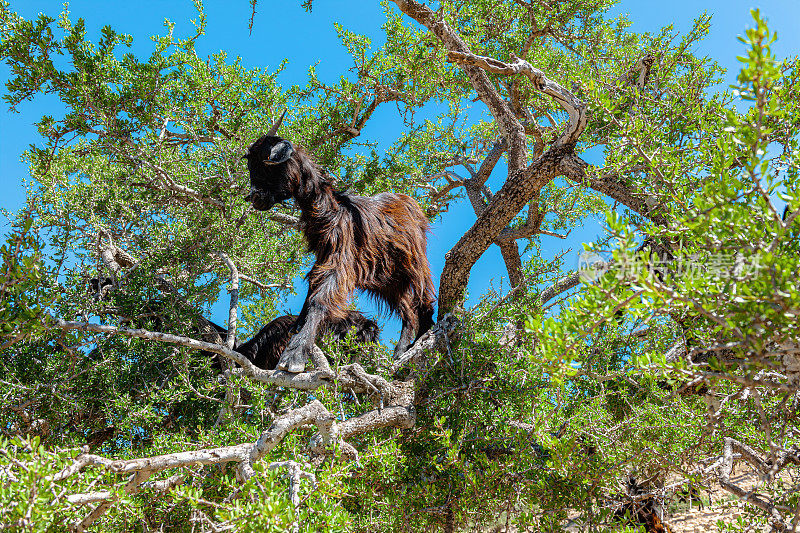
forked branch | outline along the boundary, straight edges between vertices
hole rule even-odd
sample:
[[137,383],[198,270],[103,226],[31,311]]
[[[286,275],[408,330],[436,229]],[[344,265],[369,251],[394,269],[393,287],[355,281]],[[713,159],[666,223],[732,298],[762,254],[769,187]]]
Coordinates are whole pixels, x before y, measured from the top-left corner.
[[448,52],[447,61],[462,65],[470,65],[477,66],[489,72],[502,75],[508,75],[525,74],[537,90],[553,98],[569,115],[569,121],[565,130],[552,146],[574,146],[587,123],[587,105],[560,85],[546,77],[544,72],[534,67],[528,62],[511,54],[511,63],[505,63],[496,59],[453,50]]

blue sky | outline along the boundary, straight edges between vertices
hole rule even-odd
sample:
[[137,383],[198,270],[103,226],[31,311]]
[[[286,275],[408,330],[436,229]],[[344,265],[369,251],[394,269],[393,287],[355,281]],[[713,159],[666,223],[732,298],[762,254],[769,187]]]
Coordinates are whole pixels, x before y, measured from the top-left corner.
[[[305,82],[308,67],[316,63],[320,79],[334,81],[352,65],[339,42],[332,23],[337,22],[351,30],[371,36],[375,44],[380,44],[384,9],[375,1],[351,0],[315,0],[313,12],[307,14],[300,6],[301,1],[259,1],[252,34],[247,33],[251,7],[246,0],[208,1],[204,3],[208,21],[206,34],[198,43],[198,53],[203,56],[225,49],[230,57],[241,56],[244,66],[274,68],[285,58],[289,61],[279,80],[285,86]],[[737,38],[752,22],[749,10],[758,6],[780,38],[773,49],[780,56],[796,55],[800,49],[800,0],[732,0],[655,2],[648,0],[625,0],[612,10],[612,15],[628,13],[635,31],[656,31],[663,26],[673,23],[678,30],[686,30],[700,13],[707,11],[713,14],[711,35],[694,50],[695,54],[711,56],[729,70],[728,79],[732,80],[738,68],[735,57],[744,51]],[[133,52],[146,57],[153,48],[148,36],[165,32],[163,22],[166,17],[175,22],[177,35],[189,35],[193,28],[189,20],[197,16],[191,0],[141,0],[133,3],[110,0],[73,0],[69,5],[72,18],[84,17],[90,40],[97,41],[101,27],[107,24],[134,37]],[[0,113],[0,207],[13,211],[20,208],[24,199],[23,181],[28,170],[20,161],[20,154],[31,144],[40,143],[34,124],[43,114],[61,115],[59,102],[51,97],[37,97],[36,101],[22,104],[18,113],[11,113],[4,107]],[[429,254],[436,284],[443,265],[443,256],[475,219],[466,201],[456,205],[434,225],[429,246]],[[493,246],[473,268],[470,285],[473,303],[492,279],[497,284],[505,270],[497,248]],[[401,119],[388,108],[376,114],[365,134],[368,138],[384,137],[390,142],[396,137]],[[30,19],[42,12],[56,18],[62,9],[62,2],[53,0],[11,0],[11,9]],[[568,242],[575,248],[575,239],[593,241],[600,224],[590,222],[584,229],[573,232]],[[544,237],[542,243],[548,256],[562,250],[565,241]],[[288,300],[287,308],[298,308],[305,288],[298,286],[299,296]],[[5,84],[9,78],[9,68],[3,64],[0,68],[0,80]],[[0,231],[5,232],[9,221],[0,216]],[[222,322],[224,314],[222,306],[212,314]]]

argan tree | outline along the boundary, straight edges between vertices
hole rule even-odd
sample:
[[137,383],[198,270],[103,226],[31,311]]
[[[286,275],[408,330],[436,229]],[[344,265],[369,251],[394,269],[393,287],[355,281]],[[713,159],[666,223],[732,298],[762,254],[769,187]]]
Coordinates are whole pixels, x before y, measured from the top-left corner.
[[[281,87],[274,72],[247,68],[223,52],[202,60],[194,49],[205,28],[201,7],[194,36],[157,35],[147,60],[126,52],[133,38],[62,15],[25,20],[2,4],[0,55],[12,71],[3,97],[11,110],[45,94],[59,98],[65,113],[40,119],[41,142],[23,155],[30,165],[27,202],[3,248],[0,360],[0,525],[11,530],[330,531],[510,530],[555,531],[571,526],[594,531],[627,527],[624,481],[634,475],[659,520],[669,521],[668,496],[683,485],[718,485],[747,502],[748,523],[788,532],[799,527],[797,418],[800,398],[798,137],[800,83],[796,60],[777,60],[769,49],[774,37],[757,11],[743,41],[743,64],[735,88],[720,88],[721,67],[690,52],[711,24],[702,14],[684,36],[668,27],[653,35],[630,32],[625,18],[610,18],[608,0],[395,2],[387,4],[384,45],[339,28],[354,67],[333,85],[310,74],[306,86]],[[249,184],[243,153],[287,109],[281,135],[305,148],[339,186],[367,195],[389,190],[414,196],[433,221],[456,202],[469,201],[476,219],[446,256],[438,287],[438,320],[433,329],[397,360],[385,346],[354,347],[324,340],[305,373],[259,369],[232,348],[277,315],[294,279],[309,267],[292,205],[256,213],[244,200]],[[494,244],[502,253],[510,288],[486,287],[477,305],[464,308],[465,293],[474,264]],[[593,268],[572,271],[563,254],[547,255],[577,226],[601,214],[605,233],[583,251]],[[363,131],[379,107],[397,108],[398,139],[367,139]],[[223,299],[231,312],[223,335],[207,319],[209,307]],[[732,480],[734,463],[760,473],[759,486],[747,490]],[[415,117],[423,107],[441,112],[427,121]]]

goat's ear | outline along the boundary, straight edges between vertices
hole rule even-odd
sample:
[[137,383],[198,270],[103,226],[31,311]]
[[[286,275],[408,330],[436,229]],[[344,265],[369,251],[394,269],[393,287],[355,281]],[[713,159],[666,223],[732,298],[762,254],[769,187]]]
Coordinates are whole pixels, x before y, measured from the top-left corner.
[[273,165],[282,163],[288,160],[295,151],[291,142],[287,140],[281,140],[271,148],[269,158],[263,162],[268,165]]

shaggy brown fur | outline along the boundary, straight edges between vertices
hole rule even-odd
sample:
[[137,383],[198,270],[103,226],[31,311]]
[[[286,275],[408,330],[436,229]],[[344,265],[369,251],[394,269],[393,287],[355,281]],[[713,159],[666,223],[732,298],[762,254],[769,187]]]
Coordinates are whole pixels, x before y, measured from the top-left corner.
[[308,275],[309,291],[294,329],[299,332],[292,340],[280,358],[278,368],[294,372],[303,371],[321,323],[324,317],[342,317],[350,296],[356,288],[364,290],[386,303],[390,310],[400,315],[403,325],[395,351],[396,357],[406,351],[412,343],[433,325],[434,291],[426,250],[428,221],[415,200],[403,194],[382,193],[372,197],[357,196],[346,192],[335,191],[333,185],[323,177],[321,169],[301,150],[282,138],[268,135],[256,141],[246,154],[251,182],[251,192],[247,198],[256,210],[268,210],[276,203],[293,198],[301,211],[300,221],[311,252],[315,253],[316,261]]

